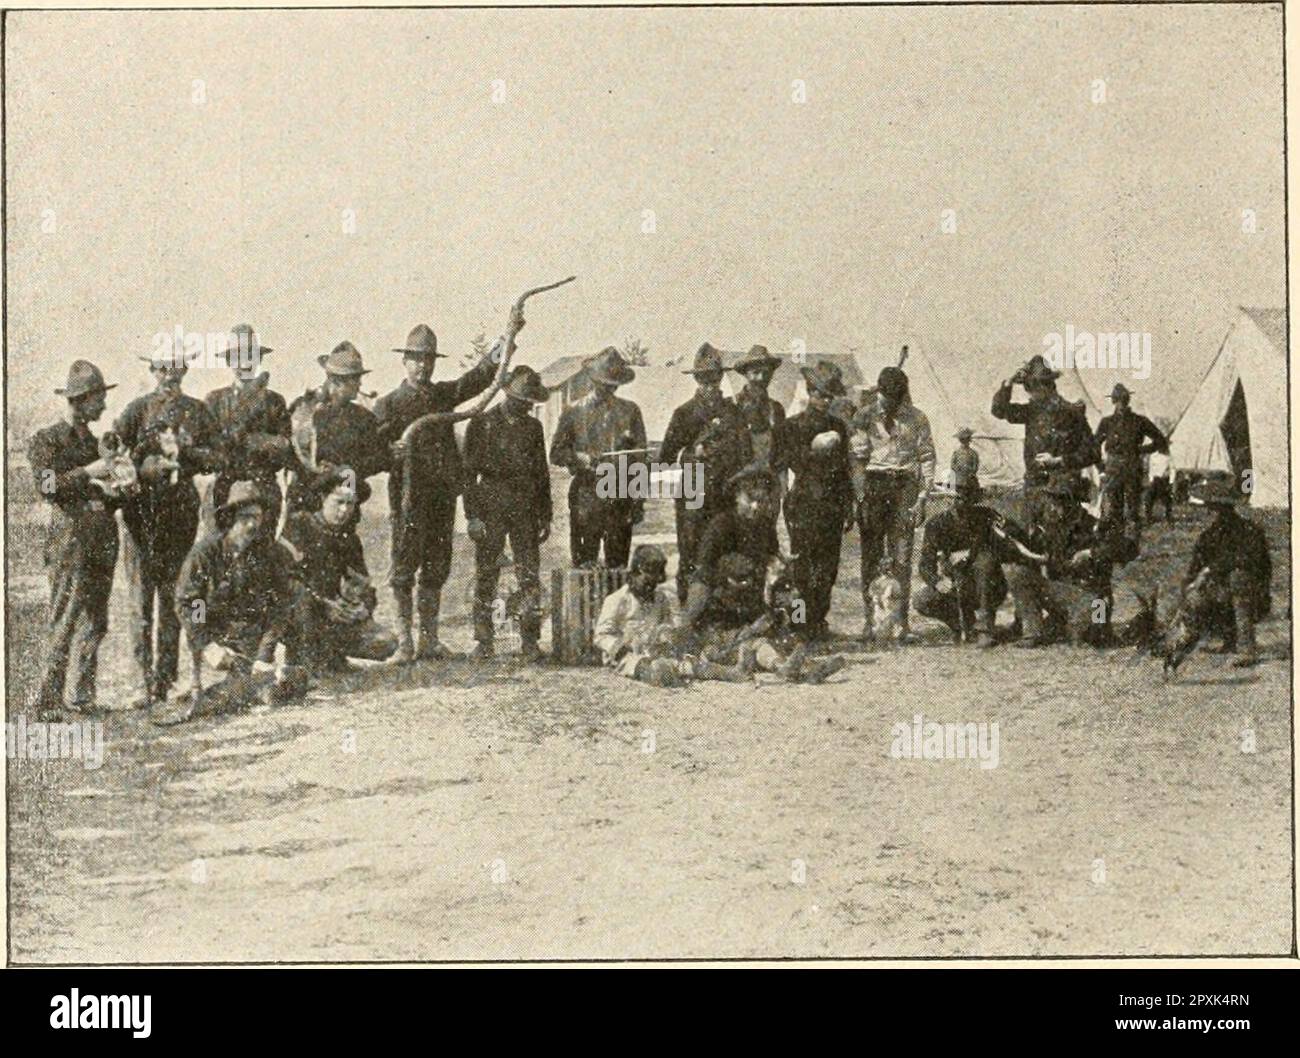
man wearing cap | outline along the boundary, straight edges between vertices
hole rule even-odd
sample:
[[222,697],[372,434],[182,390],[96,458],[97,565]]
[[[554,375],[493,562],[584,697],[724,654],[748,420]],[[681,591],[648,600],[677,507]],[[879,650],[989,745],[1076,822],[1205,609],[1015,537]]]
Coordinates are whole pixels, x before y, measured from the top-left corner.
[[[457,498],[463,490],[464,470],[452,423],[432,425],[410,448],[399,439],[409,425],[426,414],[453,412],[457,406],[480,395],[492,384],[499,364],[496,345],[486,351],[477,364],[454,380],[431,382],[437,359],[447,357],[438,351],[437,337],[431,328],[421,323],[410,331],[404,345],[393,349],[402,355],[406,379],[375,404],[380,440],[391,455],[388,484],[391,525],[391,565],[389,583],[397,606],[398,663],[408,663],[416,658],[437,659],[453,656],[439,639],[440,598],[451,567]],[[419,615],[419,649],[411,636],[415,607]],[[412,588],[416,588],[417,602],[413,607]],[[410,460],[410,474],[403,465]]]
[[1096,428],[1094,439],[1098,448],[1103,454],[1104,479],[1102,489],[1102,503],[1113,508],[1129,532],[1136,538],[1140,533],[1142,517],[1142,494],[1144,483],[1143,457],[1155,453],[1168,453],[1168,440],[1150,419],[1131,410],[1131,393],[1122,383],[1116,383],[1110,395],[1115,407],[1113,414],[1103,417]]
[[390,457],[379,436],[379,424],[373,412],[355,401],[360,392],[361,378],[371,372],[364,367],[361,354],[350,341],[343,341],[328,354],[317,358],[327,377],[323,386],[296,399],[289,407],[290,416],[311,401],[313,405],[312,424],[315,436],[315,469],[297,460],[287,498],[289,513],[312,509],[320,498],[315,484],[339,465],[350,467],[357,477],[358,507],[369,497],[370,489],[366,479],[390,468]]
[[[1051,482],[1063,482],[1073,486],[1077,499],[1087,498],[1082,471],[1097,462],[1097,451],[1082,402],[1072,403],[1057,394],[1056,381],[1060,373],[1049,366],[1042,355],[1035,355],[1010,379],[1003,382],[992,400],[991,414],[1000,420],[1025,426],[1023,454],[1027,506],[1033,507],[1039,489]],[[1029,398],[1028,402],[1013,402],[1013,387],[1018,384],[1023,386]]]
[[476,571],[474,617],[476,645],[473,656],[482,660],[494,656],[493,612],[500,570],[500,559],[508,536],[520,590],[518,605],[523,656],[526,661],[538,660],[541,619],[540,565],[539,545],[548,538],[553,515],[543,427],[531,413],[533,405],[546,401],[549,393],[532,367],[512,367],[504,388],[505,400],[484,415],[471,420],[466,435],[465,461],[466,479],[465,504],[469,533],[476,546]]
[[[165,699],[156,700],[155,723],[176,723],[204,709],[234,708],[245,704],[256,692],[259,681],[269,683],[273,673],[275,647],[288,633],[292,616],[293,595],[287,554],[274,540],[266,522],[270,503],[253,481],[234,482],[225,503],[216,510],[217,531],[196,543],[184,562],[175,593],[175,614],[185,629],[193,663],[189,708],[177,714],[167,708]],[[228,678],[205,695],[202,666],[204,651],[216,646],[224,651]]]
[[1059,475],[1041,487],[1026,532],[1011,532],[1004,571],[1022,632],[1016,647],[1031,648],[1045,645],[1062,633],[1074,644],[1109,645],[1113,640],[1111,629],[1113,568],[1137,557],[1137,542],[1125,533],[1123,524],[1112,514],[1097,520],[1081,505],[1074,480]]
[[776,429],[775,462],[793,471],[794,481],[785,503],[785,517],[794,558],[793,575],[806,608],[804,634],[810,639],[824,638],[828,632],[827,621],[833,588],[838,572],[842,538],[846,526],[852,524],[854,494],[850,472],[847,425],[829,412],[830,401],[846,393],[839,366],[823,360],[802,370],[808,394],[807,408],[781,423]]
[[641,410],[634,402],[615,396],[616,388],[635,379],[635,372],[616,349],[609,346],[586,363],[585,370],[592,387],[589,394],[563,411],[552,439],[550,463],[568,469],[572,476],[568,495],[571,563],[575,567],[596,565],[604,549],[604,564],[610,568],[623,568],[627,564],[634,524],[641,520],[645,497],[601,495],[600,475],[618,467],[623,473],[611,476],[617,481],[630,481],[626,468],[646,461],[646,433]]
[[269,388],[269,373],[261,370],[262,357],[272,352],[272,348],[260,344],[256,333],[249,324],[237,324],[230,332],[225,353],[227,363],[235,376],[232,384],[212,391],[204,399],[217,429],[216,447],[219,451],[222,465],[213,482],[213,508],[224,505],[233,482],[243,479],[256,481],[270,505],[268,520],[271,526],[278,525],[282,506],[278,472],[292,465],[291,425],[287,405],[283,396]]
[[[959,639],[974,633],[979,648],[993,647],[996,610],[1007,597],[1008,588],[1002,569],[1003,544],[993,529],[999,517],[994,510],[980,503],[982,489],[975,474],[963,473],[953,477],[953,507],[932,518],[926,523],[917,571],[924,583],[915,600],[915,610],[922,615],[943,622]],[[940,590],[940,576],[949,578],[951,590]]]
[[[676,498],[676,527],[678,551],[677,586],[679,602],[684,604],[690,583],[697,544],[704,529],[715,515],[729,510],[732,500],[732,481],[752,459],[752,445],[744,418],[731,400],[723,396],[721,386],[724,370],[720,352],[707,342],[697,351],[693,366],[687,373],[694,375],[698,386],[695,395],[672,412],[659,457],[669,463],[702,465],[703,497],[698,506],[689,507],[685,495]],[[769,522],[776,517],[770,502],[766,509]]]
[[180,569],[199,532],[201,501],[192,477],[217,472],[223,468],[215,420],[205,404],[181,391],[189,367],[181,350],[157,349],[149,362],[156,389],[129,403],[116,423],[116,431],[137,465],[140,489],[123,504],[123,520],[127,528],[125,554],[132,599],[134,654],[143,679],[142,707],[165,698],[178,673],[180,625],[175,615],[174,592]]
[[111,458],[102,454],[88,424],[98,421],[105,409],[107,391],[111,389],[96,366],[82,359],[72,363],[65,386],[54,391],[67,400],[64,420],[38,431],[29,442],[28,457],[38,495],[50,506],[43,560],[50,585],[50,621],[43,675],[37,703],[37,719],[57,720],[63,711],[68,669],[72,669],[72,709],[89,712],[96,708],[97,651],[108,627],[108,609],[118,548],[118,533],[113,511],[119,502],[111,485],[113,466]]
[[1249,496],[1230,481],[1210,480],[1193,488],[1190,502],[1211,508],[1214,520],[1198,536],[1182,585],[1181,621],[1176,625],[1163,661],[1166,674],[1172,674],[1206,634],[1218,634],[1223,640],[1222,651],[1236,654],[1235,667],[1250,667],[1258,662],[1255,625],[1271,612],[1272,562],[1264,530],[1238,512]]
[[925,502],[934,482],[936,455],[928,417],[911,403],[908,377],[900,367],[886,366],[878,375],[876,397],[855,413],[849,429],[861,550],[861,585],[865,613],[862,637],[865,642],[874,641],[873,608],[870,589],[887,555],[890,570],[901,590],[901,639],[907,640],[913,537],[915,529],[923,521]]
[[298,511],[287,520],[279,542],[291,559],[290,573],[296,589],[293,627],[287,638],[287,662],[310,672],[349,672],[349,657],[382,662],[397,650],[397,639],[372,619],[376,601],[354,515],[357,482],[350,468],[338,467],[316,484],[321,498],[318,511]]

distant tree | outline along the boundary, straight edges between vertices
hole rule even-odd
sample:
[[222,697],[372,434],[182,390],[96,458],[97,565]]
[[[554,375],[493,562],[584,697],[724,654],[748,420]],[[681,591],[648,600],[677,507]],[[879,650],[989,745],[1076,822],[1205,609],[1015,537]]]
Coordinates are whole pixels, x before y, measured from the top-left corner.
[[624,358],[631,366],[649,366],[649,358],[650,348],[638,338],[627,338],[621,351]]

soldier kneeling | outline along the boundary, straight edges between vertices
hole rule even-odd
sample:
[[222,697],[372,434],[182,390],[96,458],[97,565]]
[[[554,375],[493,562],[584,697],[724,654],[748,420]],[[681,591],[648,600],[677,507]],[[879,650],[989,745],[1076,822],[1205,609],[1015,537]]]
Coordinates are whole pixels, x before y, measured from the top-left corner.
[[294,589],[294,622],[286,641],[288,665],[314,673],[351,672],[350,658],[383,662],[397,650],[397,638],[372,619],[377,597],[368,574],[362,544],[354,526],[359,488],[364,485],[349,467],[333,469],[317,483],[319,510],[294,512],[287,520],[279,542],[291,561],[290,572]]
[[1252,667],[1258,660],[1254,626],[1271,612],[1271,560],[1265,535],[1260,527],[1239,515],[1237,508],[1247,497],[1226,482],[1205,482],[1192,491],[1191,503],[1211,507],[1215,520],[1199,535],[1182,585],[1183,601],[1178,619],[1169,636],[1163,671],[1172,675],[1206,634],[1219,634],[1223,639],[1223,652],[1236,654],[1235,667]]

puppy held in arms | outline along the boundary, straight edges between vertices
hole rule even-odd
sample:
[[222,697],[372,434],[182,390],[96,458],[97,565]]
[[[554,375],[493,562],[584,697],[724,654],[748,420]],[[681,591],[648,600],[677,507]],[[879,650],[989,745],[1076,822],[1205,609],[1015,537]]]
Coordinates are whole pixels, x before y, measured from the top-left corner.
[[903,630],[903,595],[901,585],[895,577],[889,574],[881,574],[872,581],[869,590],[872,608],[872,624],[876,641],[883,644],[894,644],[901,638]]

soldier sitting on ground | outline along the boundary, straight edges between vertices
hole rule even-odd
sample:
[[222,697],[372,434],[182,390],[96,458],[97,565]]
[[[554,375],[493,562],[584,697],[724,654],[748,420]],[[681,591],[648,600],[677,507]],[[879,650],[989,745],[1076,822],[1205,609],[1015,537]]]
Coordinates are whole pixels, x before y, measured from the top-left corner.
[[[176,614],[186,634],[192,656],[192,681],[188,706],[175,711],[160,701],[152,716],[156,723],[180,723],[198,712],[221,712],[252,703],[274,681],[274,651],[289,627],[293,592],[284,551],[273,541],[266,523],[272,503],[252,481],[240,481],[232,485],[227,501],[215,511],[218,531],[193,546],[181,569],[175,597]],[[227,678],[205,693],[202,680],[203,651],[220,647]],[[291,679],[279,682],[278,691],[287,696],[303,689]]]
[[279,543],[290,555],[295,592],[294,625],[287,638],[288,663],[313,673],[350,671],[349,657],[381,662],[393,655],[397,648],[397,638],[372,619],[377,597],[370,579],[354,518],[358,484],[350,467],[335,468],[316,484],[320,497],[319,510],[295,512],[287,521]]
[[1270,613],[1272,565],[1265,534],[1259,526],[1239,514],[1238,508],[1248,497],[1229,482],[1207,481],[1193,489],[1190,502],[1210,507],[1215,519],[1198,536],[1182,587],[1183,599],[1180,615],[1171,633],[1164,663],[1165,674],[1173,674],[1206,634],[1222,635],[1223,652],[1236,654],[1235,667],[1249,667],[1258,662],[1254,625]]

